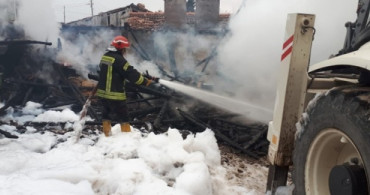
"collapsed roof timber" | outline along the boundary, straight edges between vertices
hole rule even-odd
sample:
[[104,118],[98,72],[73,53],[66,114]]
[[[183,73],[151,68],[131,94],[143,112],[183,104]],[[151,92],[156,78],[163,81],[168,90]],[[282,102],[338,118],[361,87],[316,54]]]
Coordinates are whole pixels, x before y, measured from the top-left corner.
[[[174,13],[153,13],[146,10],[144,5],[132,5],[114,10],[89,18],[63,25],[61,29],[61,38],[76,43],[80,36],[86,36],[90,41],[94,37],[99,37],[100,33],[107,30],[126,35],[133,44],[131,53],[145,61],[151,61],[155,63],[165,79],[180,81],[188,85],[196,85],[201,86],[207,81],[202,77],[216,73],[209,67],[217,63],[215,59],[218,43],[227,32],[226,26],[229,15],[216,16],[218,19],[209,23],[205,21],[197,22],[197,13],[185,13],[187,19],[185,24],[182,18],[166,20],[166,14],[170,15]],[[0,101],[5,104],[0,109],[0,116],[5,114],[9,107],[19,110],[29,101],[40,103],[44,109],[57,109],[61,106],[69,105],[75,113],[80,111],[96,81],[88,79],[65,62],[57,60],[56,55],[67,46],[59,43],[57,47],[47,47],[51,43],[34,40],[27,40],[22,29],[10,23],[1,30],[18,32],[2,35],[7,39],[0,42]],[[253,157],[266,155],[268,143],[265,139],[267,131],[267,125],[258,123],[250,124],[235,122],[237,115],[228,113],[213,107],[199,103],[197,100],[164,87],[156,88],[141,87],[129,84],[127,88],[128,102],[130,113],[134,118],[130,123],[144,131],[152,131],[156,133],[163,133],[170,127],[180,129],[185,135],[192,132],[197,132],[209,128],[215,132],[218,139]],[[101,120],[100,105],[95,97],[87,113],[93,120],[86,123],[86,129],[100,128]],[[190,49],[186,47],[187,54],[183,54],[184,40],[178,38],[188,34],[210,40],[211,46],[203,47],[196,45]],[[50,123],[28,122],[24,124],[14,124],[21,133],[28,126],[36,126],[39,131],[52,131],[54,126],[64,126],[63,122],[55,124]],[[167,43],[163,49],[159,49],[155,39],[166,34]],[[184,55],[192,56],[194,64],[189,74],[189,63],[182,62]],[[98,64],[91,64],[88,68],[91,73],[89,77],[93,79]],[[107,19],[107,23],[101,23],[97,26],[92,25],[91,21],[96,21],[98,17]],[[113,20],[118,14],[124,15],[123,20]],[[90,131],[84,131],[84,136],[89,136]],[[66,132],[74,129],[63,128]],[[85,55],[81,48],[81,56]],[[118,25],[111,25],[116,21]],[[10,137],[7,133],[3,135]],[[175,5],[165,5],[170,7]]]

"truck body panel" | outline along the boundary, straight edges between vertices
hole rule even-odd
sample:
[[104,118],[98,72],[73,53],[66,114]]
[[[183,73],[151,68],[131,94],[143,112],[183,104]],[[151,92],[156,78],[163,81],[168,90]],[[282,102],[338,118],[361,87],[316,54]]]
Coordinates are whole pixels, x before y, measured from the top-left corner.
[[365,69],[370,70],[370,42],[362,46],[359,50],[351,52],[347,54],[341,55],[318,63],[310,66],[309,68],[309,72],[313,72],[318,70],[325,69],[336,66],[352,66]]

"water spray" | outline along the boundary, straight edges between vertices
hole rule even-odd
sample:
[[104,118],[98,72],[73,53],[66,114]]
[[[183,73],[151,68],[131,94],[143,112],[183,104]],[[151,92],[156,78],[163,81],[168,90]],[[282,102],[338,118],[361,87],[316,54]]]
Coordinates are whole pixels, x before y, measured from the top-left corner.
[[230,112],[240,114],[250,119],[262,122],[269,122],[272,118],[273,110],[254,105],[250,103],[243,101],[236,100],[231,98],[222,96],[206,91],[196,88],[192,87],[176,82],[160,79],[159,78],[159,83],[163,85],[185,94],[191,96],[204,102],[215,106]]

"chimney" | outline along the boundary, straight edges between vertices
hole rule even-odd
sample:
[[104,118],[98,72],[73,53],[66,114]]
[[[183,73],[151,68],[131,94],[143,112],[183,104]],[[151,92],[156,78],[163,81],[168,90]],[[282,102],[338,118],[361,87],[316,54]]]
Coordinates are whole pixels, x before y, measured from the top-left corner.
[[196,24],[196,28],[199,30],[208,30],[214,28],[217,24],[219,19],[220,5],[220,0],[196,0],[196,8],[195,12]]
[[180,28],[186,24],[186,0],[164,0],[165,2],[165,22],[168,27],[179,28]]

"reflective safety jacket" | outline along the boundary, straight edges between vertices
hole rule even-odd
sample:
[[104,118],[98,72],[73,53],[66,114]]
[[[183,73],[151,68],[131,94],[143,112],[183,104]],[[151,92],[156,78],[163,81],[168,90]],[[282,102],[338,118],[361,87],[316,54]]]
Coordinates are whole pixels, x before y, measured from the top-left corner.
[[98,88],[96,94],[99,97],[112,100],[126,100],[125,85],[125,81],[126,79],[135,84],[140,85],[145,85],[148,81],[147,79],[129,64],[119,51],[109,51],[104,54],[101,60],[99,65],[100,69],[99,76]]

